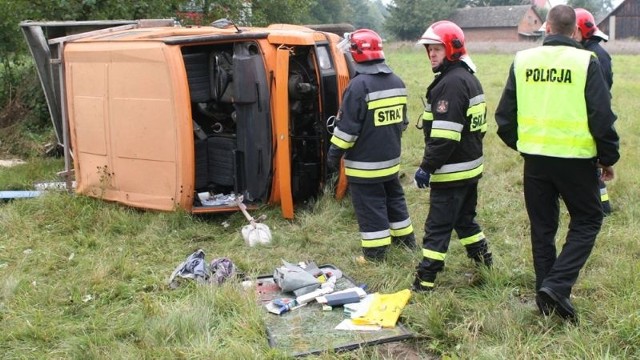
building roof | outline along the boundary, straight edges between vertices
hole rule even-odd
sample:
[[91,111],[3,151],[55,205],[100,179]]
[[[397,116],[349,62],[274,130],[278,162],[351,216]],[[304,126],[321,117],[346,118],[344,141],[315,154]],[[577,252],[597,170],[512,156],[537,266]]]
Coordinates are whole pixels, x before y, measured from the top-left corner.
[[448,19],[462,28],[479,28],[502,27],[517,27],[519,23],[532,6],[530,5],[517,5],[512,6],[473,7],[458,8]]
[[[617,15],[617,14],[629,0],[623,0],[610,12],[607,14],[603,16],[596,18],[596,22],[598,27],[602,26],[604,22],[609,20],[609,18],[613,15]],[[635,0],[631,0],[632,3],[636,2]]]

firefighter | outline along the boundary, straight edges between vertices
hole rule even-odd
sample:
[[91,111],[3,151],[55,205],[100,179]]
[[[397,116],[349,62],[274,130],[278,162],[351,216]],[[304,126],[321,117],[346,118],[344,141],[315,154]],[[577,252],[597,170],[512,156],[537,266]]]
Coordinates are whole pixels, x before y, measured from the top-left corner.
[[368,29],[361,29],[346,35],[338,47],[353,58],[355,73],[344,93],[327,156],[328,168],[337,169],[340,165],[340,160],[344,154],[345,173],[349,183],[351,198],[359,226],[363,256],[358,258],[358,262],[384,260],[388,247],[393,243],[401,244],[411,249],[416,248],[413,226],[409,216],[403,190],[398,177],[401,153],[401,137],[408,124],[407,111],[407,92],[404,82],[386,65],[381,38],[376,32]]
[[610,91],[613,83],[612,61],[609,54],[599,43],[603,41],[607,42],[609,37],[596,26],[594,16],[588,11],[582,8],[576,8],[575,10],[578,29],[575,34],[575,39],[580,42],[584,49],[594,52],[597,55],[605,81]]
[[[611,56],[600,44],[601,41],[608,41],[608,36],[598,29],[595,23],[594,16],[588,11],[582,8],[576,8],[575,10],[578,29],[575,33],[574,38],[581,43],[584,48],[595,53],[600,63],[600,68],[604,78],[610,92],[613,82],[613,77]],[[610,215],[612,211],[611,205],[605,182],[599,179],[600,196],[604,215]],[[597,177],[600,178],[601,174],[601,170],[597,170]]]
[[474,74],[475,66],[466,52],[463,32],[457,25],[449,21],[438,21],[429,27],[417,43],[425,46],[435,78],[426,91],[426,106],[422,118],[425,146],[423,158],[414,176],[414,182],[420,188],[431,187],[429,211],[426,221],[423,242],[422,259],[418,265],[413,286],[414,291],[428,291],[433,289],[437,273],[443,270],[452,232],[456,231],[459,240],[466,250],[467,256],[482,266],[492,266],[492,257],[487,240],[480,226],[476,221],[476,210],[478,191],[478,182],[483,172],[483,138],[487,130],[486,117],[486,105],[482,86]]
[[[524,159],[524,200],[530,223],[533,261],[536,279],[536,303],[540,312],[546,316],[554,312],[563,318],[572,321],[578,320],[569,296],[581,270],[589,256],[601,227],[603,216],[597,180],[593,175],[597,167],[601,168],[603,180],[611,180],[614,176],[613,166],[619,159],[619,139],[614,126],[616,115],[611,111],[610,97],[595,54],[584,50],[571,37],[576,28],[576,14],[570,6],[558,5],[549,10],[546,25],[546,36],[541,46],[518,52],[510,69],[508,78],[495,114],[499,136],[507,146],[521,153]],[[570,220],[564,245],[558,255],[555,239],[559,224],[559,197],[566,205]]]

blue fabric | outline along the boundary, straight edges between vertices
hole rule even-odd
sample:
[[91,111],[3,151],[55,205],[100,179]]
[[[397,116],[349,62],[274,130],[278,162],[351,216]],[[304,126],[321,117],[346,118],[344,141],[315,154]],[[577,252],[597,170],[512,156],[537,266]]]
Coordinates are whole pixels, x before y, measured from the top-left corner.
[[337,171],[340,167],[340,162],[341,158],[343,155],[344,151],[336,146],[332,144],[328,150],[326,163],[329,170]]
[[423,168],[419,168],[416,172],[414,177],[414,181],[417,187],[420,188],[429,188],[430,174],[422,169]]

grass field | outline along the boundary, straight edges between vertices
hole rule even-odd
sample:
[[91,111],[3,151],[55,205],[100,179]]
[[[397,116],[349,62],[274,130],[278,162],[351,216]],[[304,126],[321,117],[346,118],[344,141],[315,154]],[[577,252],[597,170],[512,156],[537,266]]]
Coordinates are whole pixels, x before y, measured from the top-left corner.
[[[275,238],[270,245],[251,248],[245,246],[238,229],[246,223],[242,214],[194,217],[184,213],[143,212],[85,197],[51,193],[41,198],[0,204],[0,355],[4,359],[286,359],[286,354],[268,347],[264,323],[265,311],[255,305],[257,299],[234,281],[217,288],[190,284],[171,291],[165,283],[174,268],[196,249],[203,248],[208,260],[227,255],[247,275],[271,274],[281,259],[333,264],[373,291],[388,293],[410,287],[421,254],[393,248],[385,263],[358,265],[353,259],[361,253],[357,224],[349,201],[338,202],[326,195],[296,215],[295,221],[282,220],[277,208],[263,208],[255,213],[265,213]],[[529,240],[529,229],[522,196],[522,161],[518,154],[499,142],[493,117],[513,54],[472,53],[485,92],[489,111],[489,130],[485,139],[485,174],[480,184],[479,219],[494,254],[495,265],[482,286],[471,283],[473,267],[454,235],[444,271],[437,279],[437,292],[414,295],[402,314],[402,322],[418,336],[400,345],[368,347],[341,354],[328,353],[311,358],[326,359],[640,359],[640,204],[640,170],[635,164],[640,144],[640,129],[635,119],[640,111],[640,72],[640,57],[614,54],[614,108],[619,117],[616,125],[621,137],[622,159],[615,168],[617,177],[608,187],[615,213],[605,221],[594,250],[574,290],[572,299],[582,321],[577,327],[552,318],[539,317],[534,302],[534,281]],[[422,111],[422,97],[432,77],[424,51],[407,45],[387,49],[388,64],[405,80],[409,90],[411,124],[403,140],[402,181],[418,238],[423,236],[422,226],[428,210],[428,191],[413,188],[412,178],[423,152],[422,133],[413,126]],[[29,187],[34,181],[52,180],[63,165],[61,160],[32,159],[28,164],[0,171],[0,189]],[[563,210],[558,241],[562,243],[569,217]]]

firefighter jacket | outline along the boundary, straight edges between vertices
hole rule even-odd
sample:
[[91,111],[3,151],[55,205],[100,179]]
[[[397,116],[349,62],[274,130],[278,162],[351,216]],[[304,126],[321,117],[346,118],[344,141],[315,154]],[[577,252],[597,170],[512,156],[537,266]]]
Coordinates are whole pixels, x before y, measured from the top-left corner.
[[479,81],[463,62],[454,62],[447,65],[428,87],[426,95],[427,102],[422,118],[425,146],[424,156],[420,167],[425,171],[431,173],[430,184],[432,188],[440,188],[460,186],[477,182],[482,175],[483,167],[483,148],[482,141],[487,129],[486,118],[486,106],[483,89]]
[[591,51],[595,53],[600,63],[600,68],[609,89],[611,90],[613,82],[612,60],[609,54],[600,44],[601,39],[598,37],[593,37],[583,42],[584,49]]
[[367,183],[384,182],[396,176],[400,168],[401,142],[401,136],[408,123],[407,112],[407,93],[405,85],[399,77],[392,73],[380,72],[376,74],[358,73],[350,82],[344,94],[342,104],[331,141],[332,147],[336,147],[345,153],[344,157],[345,173],[349,181],[353,183]]
[[[578,43],[567,37],[559,35],[550,35],[545,38],[542,47],[526,50],[517,54],[495,114],[498,127],[498,134],[506,145],[527,155],[569,158],[597,158],[603,166],[612,166],[619,158],[619,138],[614,126],[616,117],[611,108],[609,90],[600,72],[598,61],[594,54],[575,49],[581,47]],[[536,120],[546,123],[545,129],[537,125]],[[572,141],[571,147],[566,141]]]

